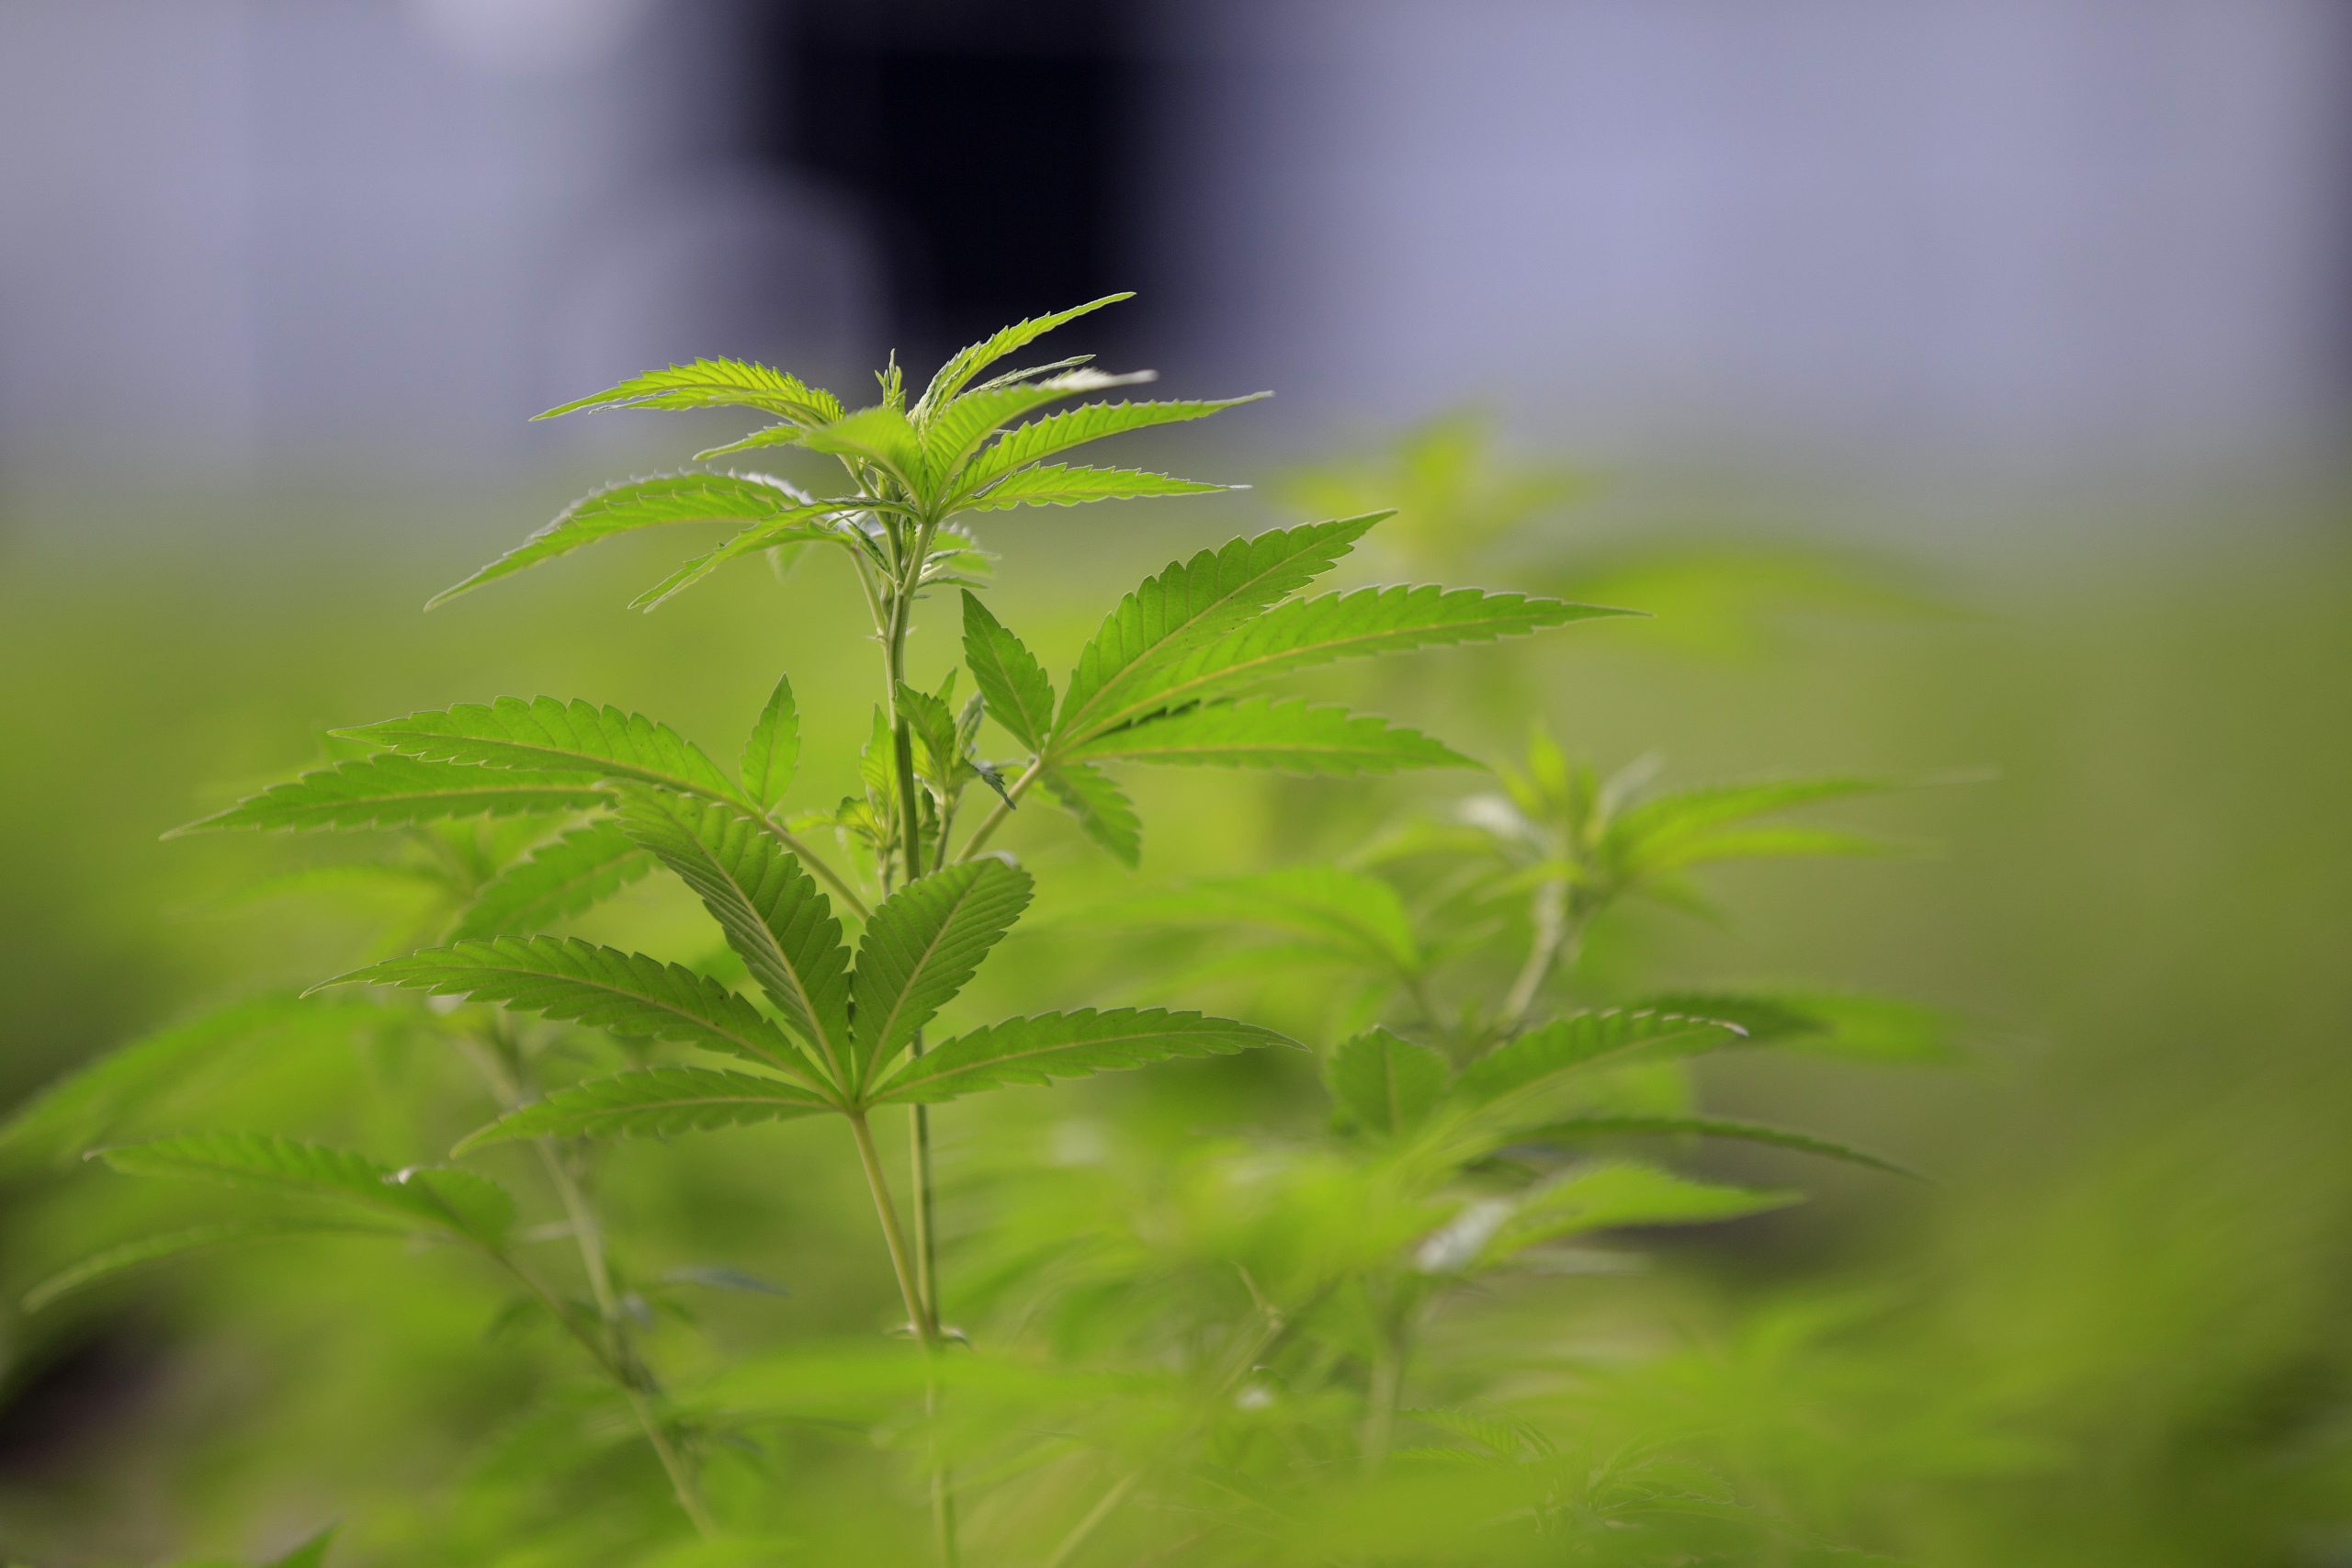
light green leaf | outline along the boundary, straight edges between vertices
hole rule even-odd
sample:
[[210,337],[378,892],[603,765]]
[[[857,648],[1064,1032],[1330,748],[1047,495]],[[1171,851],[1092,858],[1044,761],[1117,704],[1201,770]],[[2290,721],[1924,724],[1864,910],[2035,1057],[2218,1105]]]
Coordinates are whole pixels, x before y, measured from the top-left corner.
[[200,1179],[322,1200],[416,1230],[440,1233],[494,1247],[501,1244],[513,1217],[513,1200],[494,1183],[468,1172],[435,1167],[396,1170],[350,1151],[266,1134],[215,1132],[99,1150],[106,1163],[123,1174]]
[[652,857],[610,821],[596,821],[570,830],[506,867],[480,886],[459,919],[455,933],[459,939],[529,934],[582,913],[645,875],[653,864]]
[[1072,761],[1097,761],[1116,759],[1170,764],[1267,768],[1304,774],[1358,774],[1391,772],[1401,768],[1477,765],[1430,737],[1376,717],[1295,699],[1276,703],[1255,698],[1177,712],[1112,730],[1074,746],[1068,754]]
[[1393,976],[1418,975],[1425,962],[1401,897],[1390,883],[1363,873],[1328,865],[1306,865],[1193,882],[1123,899],[1104,913],[1107,919],[1149,924],[1177,924],[1228,931],[1244,925],[1267,928],[1297,937],[1353,964]]
[[1004,510],[1025,505],[1072,506],[1105,501],[1191,495],[1247,489],[1243,486],[1187,479],[1148,470],[1043,465],[1012,472],[961,503],[973,511]]
[[1723,1020],[1744,1029],[1747,1044],[1887,1063],[1933,1063],[1952,1061],[1959,1054],[1952,1038],[1952,1019],[1940,1010],[1901,998],[1864,994],[1801,989],[1678,992],[1645,999],[1644,1007]]
[[661,1136],[812,1115],[832,1109],[829,1101],[788,1081],[738,1072],[664,1066],[591,1080],[559,1091],[502,1117],[463,1140],[453,1153],[462,1155],[490,1144],[531,1137]]
[[987,953],[1012,927],[1030,901],[1034,883],[1027,873],[1001,860],[984,857],[908,883],[875,909],[860,942],[853,980],[858,1063],[853,1082],[863,1084],[889,1064],[921,1029],[967,984]]
[[1091,369],[1077,369],[1036,382],[1001,382],[963,394],[930,413],[922,431],[926,472],[934,484],[950,480],[984,441],[1005,423],[1062,398],[1153,380],[1152,372],[1113,375]]
[[1132,431],[1200,419],[1272,395],[1261,392],[1231,399],[1092,403],[1046,416],[1007,431],[969,463],[956,482],[956,495],[968,496],[1015,470],[1076,446]]
[[21,1300],[24,1313],[34,1314],[68,1296],[126,1273],[191,1254],[256,1241],[322,1235],[400,1236],[407,1232],[394,1225],[309,1219],[237,1221],[200,1225],[141,1238],[101,1250],[32,1286]]
[[1663,1012],[1611,1010],[1572,1014],[1529,1030],[1468,1064],[1456,1079],[1456,1097],[1472,1105],[1485,1105],[1555,1081],[1563,1075],[1595,1063],[1617,1059],[1637,1051],[1684,1054],[1719,1047],[1741,1037],[1736,1025],[1717,1020]]
[[852,1041],[848,1013],[849,953],[829,902],[795,856],[761,827],[725,807],[630,786],[623,789],[622,826],[695,890],[754,977],[791,1024],[812,1046],[833,1084],[844,1084]]
[[907,722],[918,776],[930,778],[944,795],[949,791],[961,754],[956,716],[940,697],[901,682],[896,692],[898,713]]
[[1015,635],[1002,626],[975,594],[963,593],[963,646],[966,661],[984,698],[988,713],[1034,752],[1042,750],[1052,723],[1054,698],[1053,685],[1041,664]]
[[1606,1229],[1719,1222],[1782,1208],[1799,1201],[1799,1194],[1697,1181],[1650,1167],[1628,1163],[1611,1163],[1577,1170],[1521,1195],[1482,1250],[1478,1262],[1487,1268],[1498,1264],[1540,1243]]
[[307,830],[401,827],[455,818],[573,812],[609,803],[596,782],[576,774],[558,775],[427,761],[394,754],[358,759],[306,773],[257,794],[223,811],[173,830],[166,838],[204,831],[237,829]]
[[1158,670],[1158,679],[1131,687],[1117,710],[1102,715],[1105,724],[1139,716],[1154,708],[1228,697],[1280,675],[1338,660],[1375,656],[1427,647],[1490,641],[1587,619],[1637,614],[1634,612],[1479,590],[1400,587],[1365,589],[1283,604]]
[[824,500],[779,513],[747,527],[712,549],[684,562],[654,585],[630,601],[630,607],[650,612],[729,562],[760,551],[820,542],[856,548],[850,514],[877,504],[864,496]]
[[483,585],[618,533],[648,526],[684,523],[727,522],[755,525],[809,504],[810,498],[781,480],[767,476],[687,472],[634,480],[600,491],[574,502],[551,523],[514,549],[427,602],[428,610]]
[[937,371],[917,404],[917,414],[927,417],[957,395],[981,370],[1060,325],[1104,307],[1134,297],[1130,290],[1106,296],[1064,310],[1029,318],[1010,325],[953,355]]
[[1348,1039],[1336,1047],[1325,1064],[1325,1081],[1339,1111],[1348,1122],[1382,1137],[1405,1134],[1423,1122],[1444,1095],[1452,1074],[1443,1057],[1429,1047],[1405,1040],[1385,1030],[1375,1029]]
[[1907,1168],[1855,1147],[1809,1134],[1741,1120],[1691,1116],[1575,1116],[1515,1134],[1512,1143],[1577,1143],[1595,1138],[1632,1135],[1692,1135],[1773,1145],[1903,1176],[1917,1175]]
[[[706,461],[751,450],[761,450],[797,445],[808,426],[804,423],[788,421],[763,427],[735,440],[696,452],[694,456],[695,461]],[[826,416],[826,420],[840,417],[837,404],[833,412]]]
[[282,1557],[274,1560],[265,1568],[323,1568],[329,1549],[337,1531],[335,1527],[331,1527],[317,1533]]
[[632,1037],[666,1041],[741,1056],[806,1075],[799,1051],[748,1001],[718,980],[683,966],[571,938],[511,937],[463,942],[381,962],[324,983],[391,985],[436,996],[460,997]]
[[822,423],[840,417],[842,406],[831,393],[808,386],[791,375],[755,363],[722,358],[706,358],[638,375],[594,395],[558,406],[535,417],[543,421],[579,411],[623,408],[676,410],[728,406],[748,407],[805,423]]
[[751,800],[763,810],[771,810],[778,804],[796,773],[800,746],[799,721],[796,699],[788,676],[780,674],[745,744],[741,771],[743,790]]
[[429,761],[648,783],[678,792],[732,800],[741,798],[739,791],[707,753],[664,724],[607,705],[601,707],[582,700],[500,698],[488,705],[468,704],[337,731],[337,735]]
[[1734,823],[1804,806],[1884,791],[1894,786],[1886,781],[1855,776],[1782,779],[1713,785],[1652,796],[1626,807],[1612,823],[1611,835],[1631,856],[1646,864],[1670,855],[1679,845]]
[[1008,1084],[1042,1084],[1053,1079],[1138,1066],[1167,1059],[1224,1054],[1292,1042],[1257,1026],[1186,1012],[1122,1009],[1099,1012],[1090,1010],[1012,1020],[952,1039],[905,1063],[870,1098],[870,1103],[934,1102]]
[[1083,832],[1124,864],[1133,868],[1140,863],[1140,819],[1132,803],[1120,786],[1100,769],[1086,763],[1069,762],[1047,767],[1041,781],[1058,801],[1077,818]]
[[130,1113],[204,1070],[217,1067],[266,1040],[346,1037],[395,1021],[383,1009],[354,999],[320,1000],[276,995],[231,1003],[145,1035],[114,1050],[47,1087],[0,1122],[0,1156],[56,1160],[75,1158]]
[[876,405],[851,413],[804,433],[800,444],[804,449],[838,456],[879,466],[903,484],[910,493],[919,493],[923,471],[922,441],[904,413],[887,405]]
[[1069,683],[1057,731],[1070,741],[1085,740],[1110,723],[1109,716],[1123,710],[1134,691],[1150,686],[1165,665],[1281,600],[1334,565],[1385,513],[1307,525],[1239,539],[1168,567],[1122,599],[1083,651]]

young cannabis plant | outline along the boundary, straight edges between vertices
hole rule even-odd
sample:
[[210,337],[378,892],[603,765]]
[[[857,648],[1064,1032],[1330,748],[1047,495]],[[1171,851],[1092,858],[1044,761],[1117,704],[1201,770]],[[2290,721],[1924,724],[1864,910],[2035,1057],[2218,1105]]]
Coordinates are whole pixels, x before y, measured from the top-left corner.
[[[520,1282],[612,1377],[697,1527],[719,1529],[695,1482],[695,1436],[663,1408],[661,1383],[636,1354],[579,1153],[587,1141],[791,1120],[838,1119],[856,1151],[912,1335],[934,1354],[944,1337],[933,1220],[928,1107],[995,1088],[1285,1043],[1270,1030],[1194,1012],[1128,1008],[1042,1011],[929,1041],[924,1034],[1031,902],[1030,874],[985,846],[1040,783],[1094,840],[1130,863],[1139,855],[1138,815],[1107,768],[1152,762],[1354,775],[1464,761],[1441,741],[1375,716],[1263,694],[1282,675],[1338,660],[1498,638],[1621,612],[1510,593],[1404,586],[1297,597],[1381,520],[1377,513],[1277,529],[1172,563],[1118,602],[1057,690],[1041,662],[976,592],[987,558],[966,518],[1012,508],[1200,493],[1226,488],[1146,471],[1047,461],[1110,435],[1206,416],[1248,400],[1063,402],[1147,378],[1098,373],[1080,356],[980,378],[1004,356],[1118,296],[1011,326],[954,355],[910,402],[895,363],[880,375],[880,401],[852,412],[831,394],[763,366],[709,359],[650,373],[550,412],[746,408],[773,422],[702,458],[755,451],[830,460],[837,478],[806,488],[761,473],[694,470],[601,490],[440,597],[460,594],[621,532],[681,522],[729,523],[737,531],[655,583],[636,603],[659,605],[731,561],[831,546],[860,590],[881,651],[875,723],[861,757],[862,794],[828,809],[786,811],[803,739],[791,681],[778,678],[731,772],[667,724],[586,701],[508,697],[413,714],[337,732],[353,755],[234,805],[189,829],[394,829],[472,864],[437,943],[326,981],[390,987],[502,1009],[420,1015],[478,1056],[506,1111],[455,1151],[528,1141],[564,1208],[594,1301],[568,1303],[515,1258],[513,1197],[483,1175],[438,1164],[395,1170],[355,1154],[263,1134],[208,1133],[101,1151],[119,1171],[212,1178],[319,1201],[342,1228],[424,1237],[475,1252]],[[657,867],[697,897],[753,987],[658,958],[548,932]],[[978,691],[956,704],[957,669],[919,683],[908,667],[909,635],[921,606],[959,590],[964,671]],[[633,1056],[629,1070],[542,1090],[551,1025],[609,1033]],[[910,1109],[912,1201],[903,1215],[876,1145],[874,1116]],[[181,1235],[93,1259],[72,1282],[218,1236]],[[932,1504],[942,1560],[956,1551],[953,1483],[935,1468]],[[962,806],[978,784],[989,811],[957,838]],[[982,749],[988,719],[1018,748],[1010,758]],[[827,836],[856,855],[839,864],[818,846]]]

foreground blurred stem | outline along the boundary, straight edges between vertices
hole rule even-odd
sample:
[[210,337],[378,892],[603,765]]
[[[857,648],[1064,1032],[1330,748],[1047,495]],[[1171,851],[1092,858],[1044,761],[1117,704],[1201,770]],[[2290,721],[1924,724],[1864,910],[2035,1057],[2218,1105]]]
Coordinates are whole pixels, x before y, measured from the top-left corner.
[[[605,1333],[605,1343],[586,1334],[547,1288],[503,1252],[492,1255],[580,1345],[624,1396],[641,1432],[662,1465],[681,1509],[702,1537],[713,1540],[720,1533],[704,1498],[695,1469],[678,1450],[649,1398],[652,1378],[628,1344],[626,1320],[613,1288],[599,1216],[550,1138],[531,1140],[563,1207]],[[495,1100],[509,1109],[522,1101],[526,1089],[523,1069],[501,1040],[479,1041],[459,1037]]]

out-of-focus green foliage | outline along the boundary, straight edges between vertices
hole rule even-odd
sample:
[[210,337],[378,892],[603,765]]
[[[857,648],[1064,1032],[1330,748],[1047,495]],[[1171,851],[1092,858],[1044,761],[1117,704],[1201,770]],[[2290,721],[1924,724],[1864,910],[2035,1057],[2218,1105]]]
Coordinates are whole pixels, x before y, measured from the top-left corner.
[[[338,1519],[332,1563],[813,1562],[924,1553],[923,1472],[936,1452],[959,1480],[967,1562],[2287,1563],[2328,1562],[2352,1517],[2342,1126],[2346,749],[2323,721],[2348,656],[2343,560],[2323,553],[2196,570],[2193,616],[2164,582],[1974,587],[1981,621],[1781,608],[1771,659],[1690,661],[1654,622],[1440,656],[1382,686],[1381,705],[1502,770],[1498,785],[1295,783],[1179,773],[1138,783],[1140,874],[1025,810],[1001,834],[1038,879],[1037,907],[943,1018],[978,1023],[1046,987],[1080,1004],[1195,1000],[1330,1049],[1180,1064],[1135,1079],[1009,1091],[938,1114],[943,1307],[956,1334],[928,1425],[922,1359],[874,1332],[902,1316],[855,1173],[793,1124],[626,1145],[577,1169],[602,1209],[616,1292],[731,1539],[692,1545],[619,1395],[450,1242],[413,1253],[364,1235],[252,1239],[75,1292],[9,1325],[0,1548],[39,1563],[274,1561]],[[82,591],[65,564],[11,587],[10,651],[59,671],[30,683],[0,852],[29,919],[9,957],[17,1097],[102,1046],[182,1018],[2,1144],[10,1294],[105,1246],[225,1223],[217,1199],[58,1166],[89,1142],[138,1145],[224,1125],[337,1142],[398,1164],[450,1145],[494,1111],[471,1067],[396,1010],[331,993],[293,1010],[273,994],[420,946],[481,891],[606,947],[690,955],[731,985],[746,979],[616,841],[461,836],[380,863],[317,841],[152,843],[152,833],[296,762],[296,728],[501,689],[594,688],[701,739],[737,733],[792,667],[798,734],[865,739],[872,681],[812,679],[864,613],[739,574],[691,621],[605,615],[574,583],[419,626],[408,612],[434,565],[403,552],[324,601],[167,573]],[[1093,630],[1078,615],[1170,553],[1168,522],[1106,515],[1075,565],[1063,513],[989,525],[1005,558],[996,607],[1048,660]],[[1921,781],[1984,763],[1994,782],[1850,803],[1827,832],[1784,792],[1709,793],[1796,761],[1851,781]],[[1600,557],[1568,515],[1535,509],[1470,568],[1513,590]],[[1618,1024],[1507,1027],[1532,955],[1534,994],[1619,1018],[1683,1012],[1747,1030],[1649,1028],[1656,1059],[1582,1055]],[[508,1234],[571,1292],[568,1222],[522,1145],[481,1157],[526,1195]],[[911,656],[944,660],[991,639],[950,597],[927,600]],[[1929,1175],[1911,1182],[1757,1140],[1793,1126]],[[1751,1218],[1592,1246],[1586,1224],[1755,1212]],[[570,1077],[626,1066],[641,1048],[550,1035]],[[797,759],[818,798],[864,792],[854,756]],[[1318,695],[1364,691],[1346,671],[1311,672]],[[1529,694],[1563,748],[1527,736]],[[130,733],[144,764],[103,768]]]

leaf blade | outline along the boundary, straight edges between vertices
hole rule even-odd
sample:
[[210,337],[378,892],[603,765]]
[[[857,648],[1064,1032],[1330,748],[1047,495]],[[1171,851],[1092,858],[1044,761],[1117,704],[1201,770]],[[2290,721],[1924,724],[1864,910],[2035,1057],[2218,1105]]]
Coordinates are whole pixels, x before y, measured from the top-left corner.
[[1385,513],[1369,513],[1238,538],[1167,567],[1124,597],[1085,648],[1071,676],[1057,729],[1073,741],[1083,741],[1105,727],[1128,693],[1150,681],[1158,668],[1285,597],[1330,568]]
[[323,983],[328,986],[360,984],[390,986],[435,996],[462,998],[621,1034],[691,1045],[807,1074],[799,1050],[744,998],[713,977],[674,964],[571,938],[503,937],[465,941],[377,963]]
[[428,611],[489,583],[623,532],[678,523],[729,522],[750,525],[763,522],[783,512],[808,504],[810,498],[782,480],[765,475],[683,472],[632,480],[596,491],[576,502],[515,547],[427,601]]
[[269,787],[223,810],[172,830],[166,837],[225,830],[315,830],[403,827],[447,819],[576,812],[609,803],[598,784],[575,774],[547,774],[424,761],[395,753],[352,760]]
[[963,648],[967,663],[985,700],[988,713],[1034,752],[1041,751],[1052,724],[1055,690],[1043,666],[1015,635],[1001,625],[975,593],[963,592]]
[[853,1082],[862,1085],[888,1064],[970,979],[989,950],[1007,933],[1031,900],[1034,885],[1028,873],[1002,860],[983,857],[908,883],[876,908],[862,937],[853,975],[854,1022],[858,1055]]
[[1269,768],[1295,773],[1344,775],[1385,773],[1409,767],[1477,766],[1431,737],[1378,717],[1297,699],[1277,702],[1249,698],[1148,718],[1074,745],[1067,756],[1077,762],[1121,760],[1165,764]]
[[764,991],[814,1050],[834,1086],[845,1084],[851,1041],[848,1010],[850,954],[829,902],[801,863],[759,824],[722,806],[625,785],[620,814],[622,827],[695,890]]

